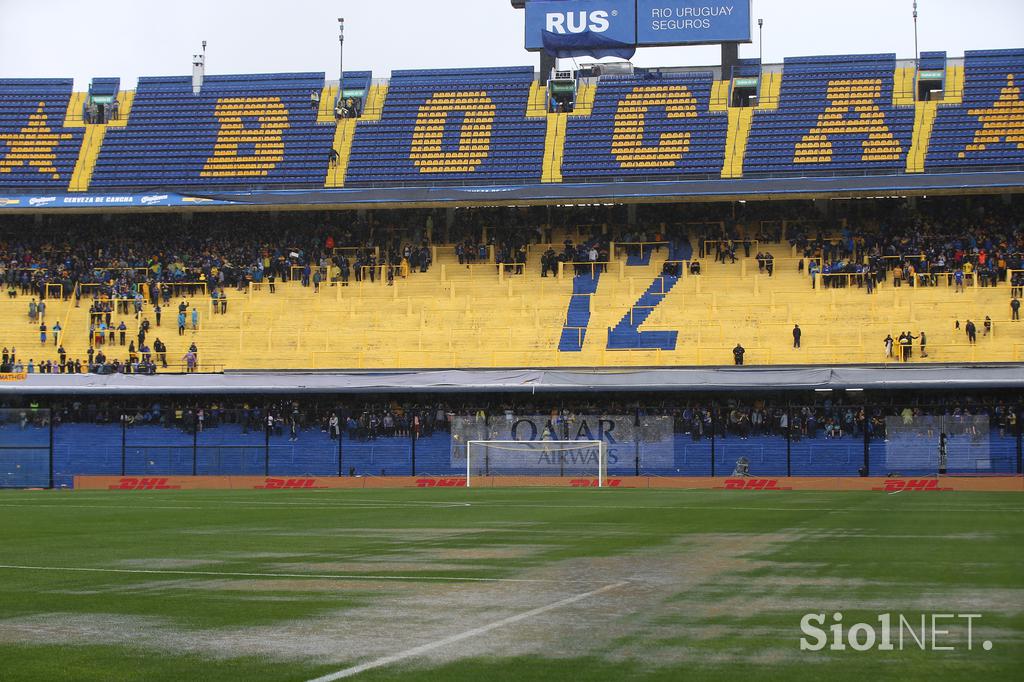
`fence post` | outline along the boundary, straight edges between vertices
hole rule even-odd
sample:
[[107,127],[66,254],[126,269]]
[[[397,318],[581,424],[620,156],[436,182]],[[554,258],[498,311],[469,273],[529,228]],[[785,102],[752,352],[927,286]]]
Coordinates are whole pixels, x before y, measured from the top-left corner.
[[271,428],[268,424],[265,428],[265,459],[264,476],[269,476],[270,438],[271,432]]
[[710,455],[711,459],[710,464],[711,465],[710,470],[711,477],[714,478],[716,473],[715,468],[716,420],[715,409],[712,405],[711,410],[711,451]]
[[122,428],[121,451],[121,475],[123,478],[126,474],[126,426],[124,413],[122,408],[120,420]]
[[412,423],[410,428],[411,446],[411,475],[416,477],[416,451],[417,429],[417,423]]
[[[865,399],[864,410],[864,423],[862,427],[864,434],[863,468],[865,477],[870,475],[870,439],[869,426],[871,417],[870,402]],[[1019,438],[1018,440],[1018,448],[1019,446]]]
[[[53,409],[49,407],[48,411],[50,414],[50,489],[53,489]],[[1020,437],[1017,440],[1017,461],[1020,462]],[[1018,463],[1017,472],[1020,473],[1020,466]]]
[[791,401],[787,401],[787,442],[786,459],[787,477],[792,477],[791,445],[792,413],[792,408]]
[[339,417],[338,428],[337,460],[338,462],[338,476],[339,478],[343,476],[343,460],[342,437],[343,431],[341,422]]
[[198,442],[198,413],[193,420],[193,456],[192,460],[193,464],[192,469],[192,475],[197,476],[197,464]]
[[1021,421],[1022,413],[1019,407],[1015,409],[1017,410],[1016,436],[1016,474],[1021,475],[1024,471],[1022,471],[1022,428]]

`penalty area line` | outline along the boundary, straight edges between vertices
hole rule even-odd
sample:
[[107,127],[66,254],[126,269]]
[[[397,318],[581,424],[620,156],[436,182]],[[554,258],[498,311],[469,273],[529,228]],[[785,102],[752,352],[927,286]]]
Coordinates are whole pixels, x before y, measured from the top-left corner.
[[575,595],[550,604],[495,621],[491,623],[414,647],[410,649],[376,659],[310,680],[309,682],[329,682],[354,676],[363,672],[388,665],[498,629],[575,603],[630,584],[624,581],[612,584],[584,593]]
[[143,574],[214,577],[277,578],[384,581],[409,582],[431,581],[436,582],[531,583],[556,583],[593,584],[598,581],[591,580],[565,579],[495,578],[480,577],[391,575],[340,574],[282,573],[207,571],[163,569],[126,569],[91,567],[31,566],[27,565],[0,565],[0,570],[20,570],[29,571],[111,573],[118,574]]

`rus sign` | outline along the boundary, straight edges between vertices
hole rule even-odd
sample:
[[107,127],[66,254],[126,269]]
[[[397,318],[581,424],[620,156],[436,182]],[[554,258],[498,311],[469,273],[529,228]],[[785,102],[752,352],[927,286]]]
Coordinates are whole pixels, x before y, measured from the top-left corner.
[[560,35],[583,34],[597,35],[626,44],[634,44],[636,40],[636,9],[635,0],[594,0],[546,1],[534,0],[526,4],[526,50],[539,50],[544,47],[543,34],[548,32]]

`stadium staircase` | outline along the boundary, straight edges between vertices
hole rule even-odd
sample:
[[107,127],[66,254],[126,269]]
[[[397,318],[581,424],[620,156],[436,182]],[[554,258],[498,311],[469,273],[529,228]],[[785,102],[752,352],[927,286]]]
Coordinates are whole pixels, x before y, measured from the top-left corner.
[[72,192],[83,192],[88,190],[97,159],[105,137],[107,129],[106,124],[88,124],[86,129],[81,148],[72,175],[68,190]]
[[351,155],[352,140],[357,123],[357,119],[345,119],[337,122],[332,148],[338,155],[338,160],[335,166],[329,168],[325,185],[328,188],[343,187],[346,173]]
[[758,102],[756,110],[765,111],[773,111],[779,108],[782,79],[782,72],[778,70],[770,70],[766,68],[762,70],[761,83]]
[[913,66],[899,66],[895,69],[893,84],[893,106],[914,106],[916,99],[916,68]]
[[547,130],[545,138],[545,148],[542,178],[542,182],[549,183],[562,183],[562,175],[561,170],[564,157],[565,140],[567,121],[569,114],[565,113],[548,113],[547,118]]
[[526,114],[527,118],[543,118],[547,116],[548,112],[548,106],[547,91],[544,85],[538,81],[534,81],[531,85]]
[[323,87],[320,94],[319,105],[317,116],[317,123],[322,124],[333,124],[336,122],[334,114],[334,106],[338,93],[338,86],[329,84]]
[[[104,141],[108,128],[123,128],[127,126],[134,100],[134,91],[121,91],[119,79],[95,79],[88,93],[74,93],[65,118],[65,127],[81,127],[86,130],[68,188],[69,192],[84,192],[88,190],[98,157]],[[109,119],[107,123],[87,123],[83,112],[90,95],[98,95],[116,98],[118,106],[117,115]]]
[[588,117],[593,114],[594,102],[597,91],[597,84],[585,81],[578,83],[577,90],[577,97],[573,113],[576,116]]
[[915,102],[915,113],[913,141],[907,159],[906,173],[920,173],[924,171],[924,165],[937,111],[938,102],[933,101]]
[[730,107],[728,111],[728,129],[726,143],[726,159],[721,174],[723,178],[740,178],[743,174],[743,164],[753,116],[754,110],[748,107],[744,108]]
[[363,109],[361,120],[366,121],[378,121],[382,119],[384,104],[387,96],[388,86],[388,82],[380,82],[371,85],[366,103]]

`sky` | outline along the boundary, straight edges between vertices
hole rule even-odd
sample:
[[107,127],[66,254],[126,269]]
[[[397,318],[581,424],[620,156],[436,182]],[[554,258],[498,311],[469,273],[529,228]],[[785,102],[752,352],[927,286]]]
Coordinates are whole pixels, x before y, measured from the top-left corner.
[[[85,90],[93,76],[119,76],[123,87],[132,88],[139,75],[190,75],[193,56],[207,40],[207,74],[324,71],[329,79],[337,79],[339,56],[337,17],[345,17],[344,69],[373,71],[375,77],[387,77],[393,69],[523,65],[538,65],[537,55],[524,51],[524,12],[512,8],[508,0],[444,0],[432,3],[419,0],[159,0],[99,0],[0,0],[0,77],[74,77],[77,90]],[[764,19],[763,44],[765,62],[781,62],[785,56],[894,52],[901,58],[914,57],[912,0],[753,0],[752,17]],[[919,50],[944,50],[954,57],[968,49],[1024,48],[1024,0],[919,0]],[[631,61],[638,66],[685,66],[718,64],[721,58],[717,47],[642,48]],[[754,43],[740,47],[740,57],[758,56],[757,25],[753,29]]]

